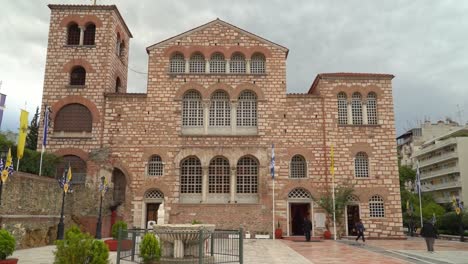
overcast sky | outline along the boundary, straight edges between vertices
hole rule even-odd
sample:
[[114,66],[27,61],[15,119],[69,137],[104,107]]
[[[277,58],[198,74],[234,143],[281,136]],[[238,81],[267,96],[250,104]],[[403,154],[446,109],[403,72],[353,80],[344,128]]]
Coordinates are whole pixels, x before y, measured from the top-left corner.
[[[290,49],[287,65],[287,92],[306,92],[317,74],[327,72],[370,72],[394,74],[393,87],[397,133],[399,134],[426,119],[435,121],[449,117],[465,123],[468,116],[468,30],[468,1],[431,1],[427,0],[395,1],[355,0],[329,1],[215,0],[208,1],[180,0],[97,0],[102,4],[116,4],[134,36],[130,44],[130,68],[139,72],[147,72],[147,56],[145,48],[157,42],[218,18],[284,46]],[[93,0],[0,0],[1,7],[0,26],[2,37],[0,44],[0,78],[3,82],[0,92],[7,94],[6,108],[1,129],[17,130],[19,126],[19,108],[26,104],[31,119],[36,107],[41,104],[50,12],[47,3],[64,3],[87,4]],[[129,70],[129,92],[146,92],[146,75]]]

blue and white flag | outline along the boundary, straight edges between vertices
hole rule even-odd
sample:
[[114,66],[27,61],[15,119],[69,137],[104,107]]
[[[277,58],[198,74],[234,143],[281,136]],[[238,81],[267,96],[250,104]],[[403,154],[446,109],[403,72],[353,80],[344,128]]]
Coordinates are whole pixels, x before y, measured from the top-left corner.
[[421,191],[421,187],[420,174],[419,165],[419,161],[417,162],[416,175],[416,188],[418,195]]
[[43,138],[42,150],[43,152],[47,144],[47,138],[49,123],[49,117],[50,113],[49,108],[48,106],[45,106],[45,113],[44,117]]
[[275,159],[274,148],[274,144],[272,144],[272,153],[271,160],[270,169],[272,178],[274,181],[275,175]]

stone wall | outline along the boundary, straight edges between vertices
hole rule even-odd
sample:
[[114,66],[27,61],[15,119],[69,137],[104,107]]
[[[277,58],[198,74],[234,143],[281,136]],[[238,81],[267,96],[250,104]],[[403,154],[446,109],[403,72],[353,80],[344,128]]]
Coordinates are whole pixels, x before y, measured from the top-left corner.
[[[0,227],[10,231],[16,239],[18,248],[24,248],[40,246],[52,244],[55,240],[57,235],[57,228],[60,218],[62,199],[62,192],[56,180],[51,178],[19,172],[16,172],[11,176],[3,187],[2,202],[0,209]],[[79,226],[83,231],[95,234],[99,203],[97,189],[92,186],[75,186],[73,193],[67,194],[64,213],[65,217],[65,229],[74,224]],[[102,236],[106,237],[110,236],[110,212],[109,208],[111,195],[107,192],[103,204],[103,231]]]

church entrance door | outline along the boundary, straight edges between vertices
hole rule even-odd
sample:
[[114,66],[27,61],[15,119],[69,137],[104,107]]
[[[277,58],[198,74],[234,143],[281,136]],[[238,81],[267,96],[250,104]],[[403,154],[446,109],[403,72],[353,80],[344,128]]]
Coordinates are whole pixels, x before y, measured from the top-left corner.
[[146,223],[148,223],[148,221],[155,221],[157,224],[158,213],[159,205],[160,207],[161,203],[147,203],[146,206]]
[[310,203],[290,203],[290,220],[289,218],[292,234],[294,236],[300,236],[304,235],[303,227],[304,219],[304,218],[308,216],[310,217]]
[[359,221],[360,217],[359,209],[359,205],[356,205],[352,204],[346,206],[347,219],[347,223],[348,235],[351,236],[356,236],[357,234],[357,232],[355,228],[355,224]]

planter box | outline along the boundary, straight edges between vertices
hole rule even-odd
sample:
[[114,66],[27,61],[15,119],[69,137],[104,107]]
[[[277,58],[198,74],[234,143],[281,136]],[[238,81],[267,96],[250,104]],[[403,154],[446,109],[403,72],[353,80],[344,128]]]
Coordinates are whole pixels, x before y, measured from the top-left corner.
[[14,258],[9,258],[11,259],[1,260],[0,259],[0,264],[16,264],[18,263],[18,259]]
[[[118,240],[112,239],[108,240],[105,240],[104,242],[108,247],[110,252],[111,251],[117,251],[118,245]],[[126,251],[131,250],[132,246],[132,240],[122,240],[121,243],[121,249],[122,251]]]
[[255,237],[257,239],[270,239],[270,235],[266,234],[267,235],[263,234],[256,234]]

